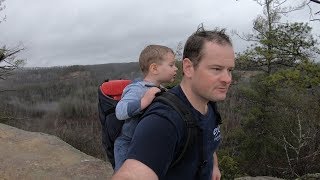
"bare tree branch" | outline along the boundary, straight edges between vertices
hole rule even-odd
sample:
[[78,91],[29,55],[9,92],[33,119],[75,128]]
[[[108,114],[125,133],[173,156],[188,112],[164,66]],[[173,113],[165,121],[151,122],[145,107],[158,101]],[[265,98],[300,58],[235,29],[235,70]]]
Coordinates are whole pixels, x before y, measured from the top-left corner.
[[312,2],[320,4],[320,0],[309,0]]
[[22,47],[21,46],[23,45],[19,45],[15,47],[10,49],[6,48],[6,46],[4,46],[1,48],[0,49],[0,79],[6,79],[7,76],[11,75],[11,71],[12,71],[20,67],[24,62],[24,60],[18,59],[16,59],[16,54],[17,54],[23,50],[25,49]]
[[0,93],[4,92],[15,91],[17,90],[0,90]]

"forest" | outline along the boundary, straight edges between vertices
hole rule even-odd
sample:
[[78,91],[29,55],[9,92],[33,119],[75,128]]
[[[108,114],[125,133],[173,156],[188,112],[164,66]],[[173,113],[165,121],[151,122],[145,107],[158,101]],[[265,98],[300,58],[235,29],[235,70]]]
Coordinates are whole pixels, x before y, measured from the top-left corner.
[[[251,44],[245,51],[236,54],[236,67],[233,73],[233,81],[226,100],[217,104],[223,121],[221,127],[223,138],[218,151],[219,164],[224,179],[230,179],[242,176],[270,176],[288,179],[293,179],[309,174],[320,173],[320,63],[319,34],[314,33],[308,23],[281,21],[286,12],[293,11],[300,7],[281,7],[278,1],[272,0],[258,1],[264,8],[264,12],[253,21],[252,33],[244,35],[235,34]],[[57,136],[78,149],[90,155],[105,160],[105,156],[101,143],[101,131],[98,117],[97,100],[97,91],[100,84],[106,79],[133,79],[141,77],[138,63],[118,63],[80,66],[80,65],[40,68],[18,68],[22,62],[18,61],[8,66],[0,66],[0,122],[29,131],[43,132]],[[4,61],[14,53],[18,53],[21,49],[8,50],[4,48],[0,52],[1,61]],[[177,84],[182,77],[181,68],[181,61],[178,61],[179,75],[174,83],[165,85],[171,87]]]
[[[226,101],[219,103],[219,109],[223,118],[222,130],[223,140],[218,153],[221,168],[224,175],[227,179],[245,175],[265,175],[289,178],[301,176],[305,174],[319,172],[320,148],[319,136],[320,124],[320,64],[310,63],[302,64],[294,68],[287,68],[275,71],[269,75],[258,69],[254,70],[246,70],[236,69],[233,75],[234,80]],[[48,133],[57,136],[78,149],[90,155],[105,160],[105,155],[101,145],[101,131],[98,117],[97,100],[97,91],[100,84],[106,79],[133,79],[141,76],[137,63],[125,63],[121,64],[105,64],[97,65],[26,69],[16,70],[14,74],[1,83],[0,104],[0,122],[26,130]],[[169,86],[179,83],[179,77],[174,83]],[[117,73],[113,70],[117,67]]]

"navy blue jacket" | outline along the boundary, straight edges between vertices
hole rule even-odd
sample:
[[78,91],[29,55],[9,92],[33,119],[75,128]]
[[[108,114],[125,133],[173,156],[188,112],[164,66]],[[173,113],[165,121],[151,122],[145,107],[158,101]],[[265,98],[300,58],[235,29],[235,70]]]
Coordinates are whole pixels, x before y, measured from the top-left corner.
[[[127,156],[128,159],[134,159],[143,163],[152,169],[160,179],[181,179],[186,180],[188,179],[207,180],[211,179],[213,166],[213,154],[216,150],[221,140],[221,137],[219,127],[220,117],[214,110],[215,107],[213,103],[209,103],[207,115],[202,115],[198,110],[194,109],[179,86],[177,86],[170,90],[170,91],[178,96],[191,111],[201,129],[202,133],[201,139],[198,139],[185,153],[184,157],[175,166],[170,167],[171,163],[178,157],[185,143],[187,132],[183,121],[177,112],[167,105],[157,102],[151,104],[144,114],[135,131]],[[199,164],[201,154],[207,162],[198,172]]]

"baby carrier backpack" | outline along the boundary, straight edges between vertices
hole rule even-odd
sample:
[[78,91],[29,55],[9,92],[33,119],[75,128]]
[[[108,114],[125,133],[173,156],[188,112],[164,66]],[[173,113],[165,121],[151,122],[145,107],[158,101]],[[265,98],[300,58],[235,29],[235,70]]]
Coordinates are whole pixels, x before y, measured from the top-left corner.
[[[98,89],[98,105],[99,117],[102,129],[102,143],[105,150],[108,159],[114,169],[115,164],[114,153],[114,143],[116,139],[120,134],[124,121],[116,119],[115,110],[116,106],[120,99],[124,88],[133,81],[130,80],[111,80],[101,84]],[[180,154],[171,164],[171,167],[178,163],[183,156],[188,147],[193,144],[197,136],[198,131],[197,124],[193,117],[191,112],[185,106],[183,102],[175,95],[169,92],[160,92],[152,102],[161,102],[170,106],[178,112],[184,121],[187,129],[187,134],[186,141]]]

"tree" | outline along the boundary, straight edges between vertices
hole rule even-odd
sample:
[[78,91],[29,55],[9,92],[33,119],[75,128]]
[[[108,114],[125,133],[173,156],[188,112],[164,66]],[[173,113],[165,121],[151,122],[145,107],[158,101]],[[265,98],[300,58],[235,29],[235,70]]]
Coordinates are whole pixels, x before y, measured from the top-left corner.
[[[6,0],[0,0],[0,11],[4,10],[5,9],[5,5],[3,5],[3,2]],[[2,17],[0,15],[0,23],[6,19],[6,16]]]
[[287,23],[277,24],[273,23],[266,28],[266,21],[259,16],[254,23],[255,34],[252,34],[248,36],[247,40],[256,42],[252,46],[239,56],[238,65],[242,68],[247,69],[254,68],[254,70],[262,71],[269,74],[280,69],[294,67],[298,64],[302,62],[306,61],[311,57],[315,57],[320,51],[316,46],[317,42],[311,34],[311,28],[308,24],[300,23]]
[[310,0],[310,1],[315,3],[320,4],[320,1],[318,0]]
[[272,138],[281,148],[286,158],[286,166],[282,166],[284,172],[289,175],[300,176],[307,173],[318,172],[320,168],[319,164],[317,163],[320,159],[320,145],[319,141],[320,129],[320,121],[318,117],[320,117],[320,65],[315,63],[305,62],[307,63],[302,63],[295,69],[288,69],[279,71],[265,79],[264,83],[268,84],[276,89],[277,93],[274,95],[273,106],[272,129],[269,131]]
[[24,60],[20,59],[16,59],[16,54],[25,49],[23,48],[17,47],[9,49],[4,46],[1,48],[0,49],[0,79],[4,80],[7,76],[11,75],[12,71],[24,64]]
[[[24,61],[25,60],[17,59],[16,58],[17,53],[18,53],[24,49],[19,46],[18,46],[14,48],[10,48],[8,49],[4,44],[1,48],[1,44],[0,46],[0,81],[3,80],[5,80],[7,76],[11,75],[12,71],[23,65]],[[12,118],[8,112],[2,107],[0,107],[0,122],[5,122],[3,121],[11,120]],[[0,0],[0,13],[5,7],[2,3],[6,0]],[[3,19],[0,15],[0,24],[3,20],[7,17],[3,17]],[[0,93],[2,92],[9,91],[7,90],[0,89]]]
[[[298,6],[296,7],[300,7],[298,9],[301,9],[306,6],[309,8],[310,20],[311,21],[320,21],[320,19],[318,18],[313,17],[316,15],[320,15],[320,11],[319,11],[314,12],[313,9],[315,8],[310,5],[316,3],[314,4],[320,5],[320,0],[305,0],[300,2],[302,3]],[[278,1],[277,5],[281,5],[285,3],[287,1],[285,0],[281,0],[283,1]],[[259,4],[263,6],[263,1],[256,0],[258,3]],[[294,8],[296,11],[297,9],[298,8]],[[235,0],[238,1],[240,0]]]
[[[304,4],[294,7],[282,7],[286,0],[257,0],[255,1],[264,7],[263,14],[259,16],[253,22],[253,33],[241,38],[254,43],[247,50],[237,55],[237,67],[246,70],[253,70],[258,71],[257,75],[252,78],[251,83],[241,87],[243,94],[242,112],[243,116],[241,122],[242,130],[239,137],[239,148],[241,152],[238,156],[243,171],[251,175],[271,175],[289,178],[297,177],[312,171],[315,169],[319,170],[320,166],[312,167],[310,158],[319,159],[319,150],[320,146],[315,142],[319,135],[317,128],[319,124],[317,117],[311,115],[319,113],[319,96],[311,94],[310,91],[315,91],[320,88],[320,78],[317,72],[320,72],[319,66],[315,66],[313,60],[320,52],[317,46],[317,42],[311,33],[311,28],[305,23],[285,23],[281,21],[282,15],[302,8]],[[305,100],[310,100],[315,99],[312,104]],[[315,71],[306,69],[312,66]],[[316,138],[310,136],[315,133]],[[255,164],[254,168],[251,164]]]
[[[24,60],[20,59],[16,59],[16,55],[21,51],[25,49],[21,47],[21,45],[18,46],[13,48],[8,48],[4,45],[2,45],[2,48],[0,45],[0,79],[4,80],[8,76],[12,73],[12,71],[16,69],[24,64]],[[3,4],[5,0],[0,0],[0,13],[5,7]],[[5,18],[5,17],[0,20],[0,24]]]
[[319,5],[320,5],[320,1],[318,0],[310,0],[307,4],[309,8],[310,12],[311,21],[320,21],[320,19],[318,18],[314,18],[314,15],[319,15],[320,13],[320,11],[318,11],[314,13],[313,12],[312,7],[310,5],[311,2],[315,3]]

